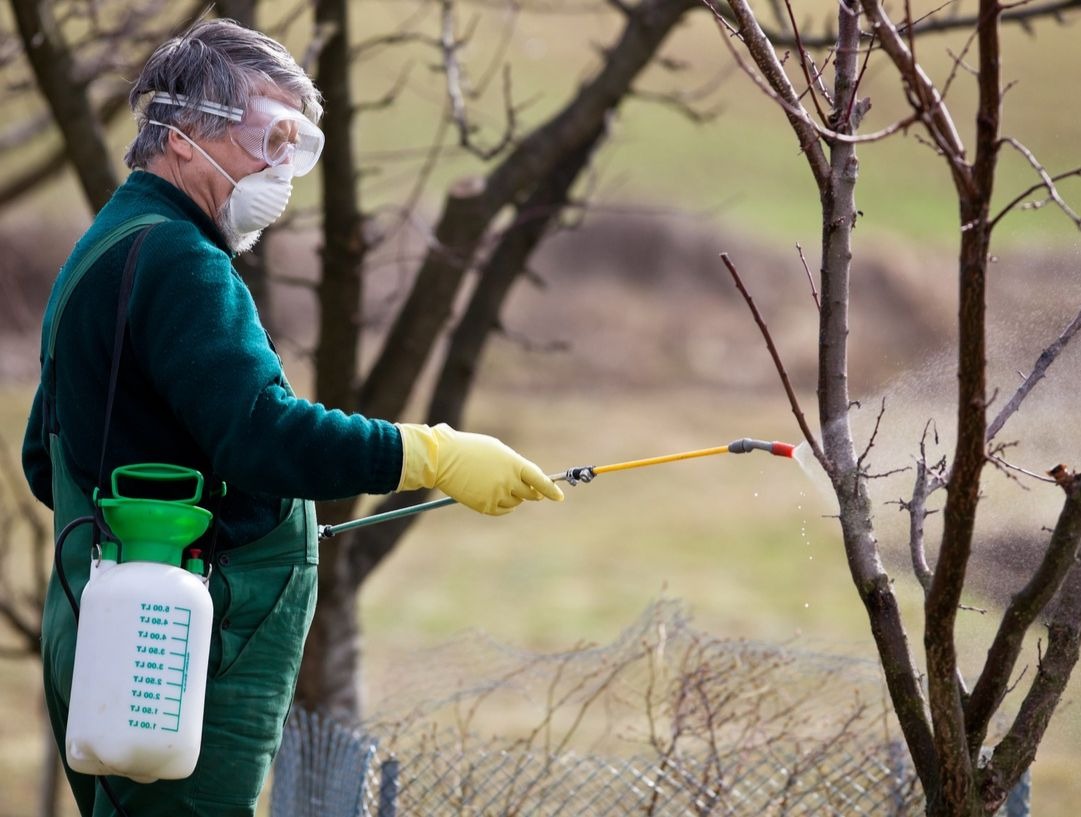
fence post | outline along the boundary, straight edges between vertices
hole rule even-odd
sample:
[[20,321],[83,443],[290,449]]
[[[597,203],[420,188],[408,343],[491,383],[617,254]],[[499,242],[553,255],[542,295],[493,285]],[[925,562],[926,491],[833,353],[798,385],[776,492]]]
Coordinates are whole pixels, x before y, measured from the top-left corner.
[[397,757],[391,756],[381,763],[379,797],[377,817],[396,817],[396,808],[399,789],[399,781],[400,765]]
[[[1008,794],[1005,802],[996,813],[996,817],[1031,817],[1031,769],[1026,769],[1014,787]],[[980,756],[981,764],[989,760],[992,753],[991,748],[985,747],[981,750]]]
[[895,817],[906,813],[907,798],[904,791],[910,772],[908,750],[904,743],[898,740],[889,741],[887,748],[888,765],[892,778],[892,810],[891,814]]
[[1031,770],[1026,770],[1008,796],[1006,803],[1006,817],[1030,817],[1031,811]]
[[270,817],[367,817],[370,813],[367,803],[369,792],[368,775],[376,756],[377,740],[317,713],[294,708],[284,730],[282,745],[275,763],[270,805]]

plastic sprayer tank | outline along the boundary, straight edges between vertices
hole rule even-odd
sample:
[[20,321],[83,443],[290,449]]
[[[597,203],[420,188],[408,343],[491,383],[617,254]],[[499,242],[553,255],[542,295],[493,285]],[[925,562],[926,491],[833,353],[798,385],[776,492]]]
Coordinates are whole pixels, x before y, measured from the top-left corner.
[[[201,577],[203,563],[196,558],[181,566],[182,550],[203,533],[210,522],[210,513],[193,505],[201,494],[202,476],[183,468],[184,476],[198,475],[198,488],[192,500],[172,501],[118,497],[116,473],[113,482],[114,499],[99,501],[108,523],[121,543],[119,564],[108,550],[92,567],[89,581],[82,593],[66,741],[67,761],[74,771],[96,775],[121,775],[142,783],[187,777],[193,772],[200,752],[207,667],[213,611],[210,595]],[[125,476],[163,480],[175,478],[174,466],[129,466]]]

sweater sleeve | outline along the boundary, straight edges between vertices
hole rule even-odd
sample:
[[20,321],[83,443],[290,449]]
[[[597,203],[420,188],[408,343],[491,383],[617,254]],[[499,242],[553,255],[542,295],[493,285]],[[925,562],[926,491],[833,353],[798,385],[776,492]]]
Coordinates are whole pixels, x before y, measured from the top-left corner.
[[403,455],[400,434],[392,423],[347,413],[296,397],[290,388],[245,284],[233,269],[226,254],[204,240],[191,223],[171,222],[157,226],[149,233],[140,254],[129,314],[133,348],[141,365],[180,422],[210,458],[219,476],[247,491],[318,500],[343,498],[363,493],[386,493],[397,488]]
[[43,387],[39,385],[34,398],[29,416],[22,449],[22,462],[24,473],[33,496],[51,509],[53,508],[52,483],[52,465],[45,441],[43,402]]

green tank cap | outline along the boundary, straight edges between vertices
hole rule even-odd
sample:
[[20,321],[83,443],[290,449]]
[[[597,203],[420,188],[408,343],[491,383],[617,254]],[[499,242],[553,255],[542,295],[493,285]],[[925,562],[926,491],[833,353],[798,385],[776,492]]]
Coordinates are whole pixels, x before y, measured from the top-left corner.
[[[197,470],[169,464],[146,463],[118,467],[112,472],[112,499],[96,499],[108,526],[120,541],[122,562],[147,561],[181,566],[183,550],[202,535],[208,528],[213,518],[210,512],[195,505],[202,496],[203,476]],[[123,495],[120,491],[120,479],[159,483],[191,480],[195,484],[191,497],[169,500]]]
[[201,557],[201,550],[197,549],[193,549],[189,551],[189,556],[184,562],[183,568],[201,578],[205,575],[205,562]]

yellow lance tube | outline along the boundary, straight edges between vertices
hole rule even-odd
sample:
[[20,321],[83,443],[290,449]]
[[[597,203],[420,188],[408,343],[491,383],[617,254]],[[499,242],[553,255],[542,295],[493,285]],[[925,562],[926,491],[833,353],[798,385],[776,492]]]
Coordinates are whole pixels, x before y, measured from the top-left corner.
[[[766,451],[775,456],[792,457],[796,446],[787,443],[762,441],[750,438],[742,438],[726,445],[605,465],[572,467],[563,472],[548,475],[554,481],[565,481],[571,485],[590,482],[597,475],[695,458],[724,454],[741,454],[756,450]],[[338,533],[447,506],[456,502],[452,497],[446,497],[408,507],[369,516],[336,525],[324,525],[319,528],[319,538],[328,538]]]
[[683,460],[729,453],[729,445],[653,457],[600,466],[592,468],[593,473],[597,475],[636,468],[645,467]]

